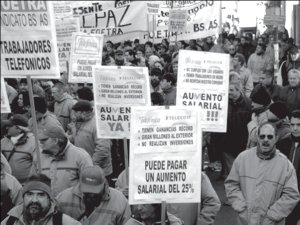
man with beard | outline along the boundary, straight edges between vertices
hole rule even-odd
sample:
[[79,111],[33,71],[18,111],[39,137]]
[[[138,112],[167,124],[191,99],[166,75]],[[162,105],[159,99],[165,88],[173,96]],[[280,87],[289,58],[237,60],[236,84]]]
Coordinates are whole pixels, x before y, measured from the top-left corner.
[[70,139],[74,144],[76,146],[85,150],[89,153],[93,161],[93,164],[101,167],[104,171],[106,177],[109,182],[111,182],[111,175],[113,171],[112,165],[111,146],[112,144],[110,139],[97,138],[96,121],[93,108],[90,102],[85,100],[80,100],[72,107],[75,112],[76,122],[71,134]]
[[41,131],[40,129],[38,135],[40,143],[42,150],[41,159],[41,163],[42,173],[48,176],[51,180],[51,189],[54,196],[55,196],[62,191],[77,184],[79,181],[79,175],[82,170],[86,167],[93,165],[92,160],[88,153],[83,149],[77,147],[70,143],[62,127],[54,125],[46,125]]
[[31,170],[33,164],[33,160],[35,153],[36,148],[35,145],[35,138],[33,134],[28,130],[28,120],[24,115],[16,114],[8,120],[1,121],[1,125],[5,127],[6,132],[6,136],[1,140],[1,148],[2,152],[6,158],[10,165],[12,170],[12,174],[22,185],[26,180]]
[[8,212],[8,217],[4,219],[1,223],[1,225],[25,225],[29,224],[52,225],[80,225],[80,223],[69,216],[57,211],[56,206],[52,197],[50,186],[50,181],[48,177],[42,174],[30,177],[23,188],[23,203],[15,207]]
[[277,139],[277,135],[276,128],[271,124],[267,122],[259,126],[257,138],[258,146],[244,151],[238,156],[234,162],[230,173],[225,182],[226,195],[233,208],[238,214],[238,224],[270,224],[285,225],[285,219],[293,210],[300,198],[297,184],[297,180],[295,170],[291,162],[281,153],[277,150],[275,146]]
[[59,209],[63,212],[86,225],[111,224],[115,224],[122,225],[126,223],[130,217],[131,211],[127,199],[121,192],[109,187],[105,178],[103,170],[97,166],[93,166],[85,169],[80,175],[80,183],[74,187],[67,189],[59,194],[57,198]]
[[[300,192],[300,110],[296,110],[292,112],[290,122],[292,131],[291,136],[292,142],[293,140],[289,158],[294,166],[294,167],[296,171],[298,183],[298,189]],[[292,213],[288,216],[286,225],[296,225],[300,220],[300,213],[299,215],[300,209],[300,203],[299,201],[297,205],[295,208]]]
[[157,92],[161,93],[162,91],[160,85],[159,86],[162,76],[162,71],[158,68],[153,68],[150,73],[150,91],[151,93],[156,92]]
[[118,66],[130,66],[133,65],[129,62],[126,62],[125,59],[123,50],[117,50],[115,53],[115,64]]

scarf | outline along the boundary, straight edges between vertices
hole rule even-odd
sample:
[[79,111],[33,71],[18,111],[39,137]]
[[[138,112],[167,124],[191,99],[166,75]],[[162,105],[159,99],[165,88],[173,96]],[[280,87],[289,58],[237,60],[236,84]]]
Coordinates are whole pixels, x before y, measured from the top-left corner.
[[256,153],[259,158],[263,160],[268,160],[272,159],[275,155],[276,151],[276,147],[274,146],[272,150],[268,152],[262,152],[262,149],[261,151],[259,144],[256,149]]

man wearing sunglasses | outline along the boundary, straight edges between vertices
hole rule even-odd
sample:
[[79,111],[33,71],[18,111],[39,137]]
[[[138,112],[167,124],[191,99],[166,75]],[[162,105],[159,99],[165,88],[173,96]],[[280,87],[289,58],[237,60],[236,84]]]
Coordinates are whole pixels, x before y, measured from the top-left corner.
[[299,195],[295,170],[291,162],[281,153],[277,150],[275,146],[277,139],[277,132],[275,127],[269,122],[265,122],[258,127],[257,138],[258,143],[257,147],[251,148],[241,153],[234,162],[230,173],[225,182],[225,188],[228,199],[234,210],[238,212],[238,224],[272,224],[285,225],[285,219],[293,210],[300,198]]

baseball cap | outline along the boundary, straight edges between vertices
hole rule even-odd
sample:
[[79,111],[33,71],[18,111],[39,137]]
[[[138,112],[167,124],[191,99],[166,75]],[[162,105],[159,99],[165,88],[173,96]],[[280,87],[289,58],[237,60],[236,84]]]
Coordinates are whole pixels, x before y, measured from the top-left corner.
[[80,180],[80,184],[81,192],[86,193],[92,193],[99,194],[101,190],[101,186],[105,183],[105,178],[103,170],[98,166],[89,166],[91,167],[87,167],[82,171]]
[[65,133],[65,132],[61,126],[46,125],[44,128],[39,130],[38,139],[56,138],[62,139],[67,137]]

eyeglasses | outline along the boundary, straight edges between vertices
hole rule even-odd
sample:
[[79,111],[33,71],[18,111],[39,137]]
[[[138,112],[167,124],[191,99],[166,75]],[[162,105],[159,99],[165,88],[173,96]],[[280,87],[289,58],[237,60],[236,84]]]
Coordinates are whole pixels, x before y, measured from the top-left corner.
[[274,135],[259,135],[259,137],[262,141],[263,140],[267,137],[268,140],[272,140],[274,137]]

